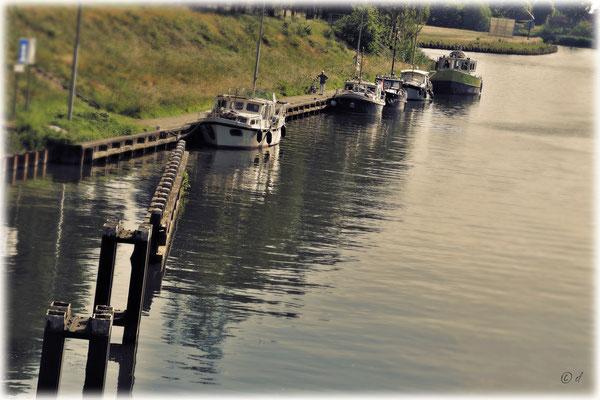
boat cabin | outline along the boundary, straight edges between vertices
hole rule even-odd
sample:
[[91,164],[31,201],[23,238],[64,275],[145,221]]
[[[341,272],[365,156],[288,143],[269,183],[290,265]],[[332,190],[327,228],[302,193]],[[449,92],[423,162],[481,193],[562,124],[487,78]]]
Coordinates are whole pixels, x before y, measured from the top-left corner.
[[421,71],[417,69],[406,69],[402,71],[401,79],[405,82],[410,82],[414,84],[415,83],[419,85],[427,85],[429,73],[424,71]]
[[382,96],[381,86],[375,83],[354,81],[346,81],[343,90],[352,92],[357,93],[362,93],[369,96],[378,98]]
[[469,73],[475,72],[477,64],[476,60],[473,60],[468,57],[461,51],[455,51],[457,50],[451,52],[449,56],[445,56],[439,57],[436,63],[436,70],[457,70],[462,72]]
[[383,82],[383,89],[386,90],[398,90],[402,88],[403,87],[402,82],[400,77],[389,75],[386,75],[382,76],[377,76],[375,80],[376,85],[381,85]]

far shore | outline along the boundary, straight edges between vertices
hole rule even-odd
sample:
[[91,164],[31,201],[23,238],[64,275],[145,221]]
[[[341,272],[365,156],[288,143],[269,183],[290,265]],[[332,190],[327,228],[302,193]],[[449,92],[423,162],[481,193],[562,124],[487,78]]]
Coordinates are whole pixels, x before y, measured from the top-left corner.
[[482,32],[466,30],[436,27],[434,26],[424,26],[419,35],[419,46],[425,48],[448,49],[460,49],[465,51],[504,54],[535,55],[549,54],[557,51],[557,47],[543,42],[541,38],[537,37],[533,37],[529,38],[521,36],[504,37],[492,36],[487,32]]

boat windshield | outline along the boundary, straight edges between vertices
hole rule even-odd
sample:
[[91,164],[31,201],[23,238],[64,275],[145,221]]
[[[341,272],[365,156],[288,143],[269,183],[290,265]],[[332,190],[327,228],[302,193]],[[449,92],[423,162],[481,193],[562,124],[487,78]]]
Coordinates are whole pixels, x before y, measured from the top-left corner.
[[401,85],[399,81],[385,80],[383,81],[384,89],[398,89],[402,86]]
[[424,83],[425,81],[425,76],[421,74],[415,73],[411,71],[407,71],[402,73],[402,79],[406,81],[416,81],[420,83]]

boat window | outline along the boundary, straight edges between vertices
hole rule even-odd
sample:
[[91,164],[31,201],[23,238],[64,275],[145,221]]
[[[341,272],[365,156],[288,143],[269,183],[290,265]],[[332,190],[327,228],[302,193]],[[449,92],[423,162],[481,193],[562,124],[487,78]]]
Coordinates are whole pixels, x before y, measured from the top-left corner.
[[454,61],[454,69],[459,69],[459,65],[457,61]]
[[444,68],[450,68],[450,64],[449,60],[446,60],[444,64]]
[[235,102],[234,105],[235,109],[238,110],[243,110],[244,106],[244,103],[242,102]]
[[400,82],[396,81],[395,80],[392,84],[392,88],[397,89],[401,88],[400,87]]
[[260,107],[259,106],[258,104],[248,103],[246,107],[246,111],[254,112],[258,112]]
[[242,136],[242,131],[238,129],[231,129],[230,131],[230,135],[233,136]]
[[475,70],[475,63],[470,63],[470,70]]
[[240,116],[239,118],[238,116],[238,121],[242,123],[246,123],[247,122],[247,118]]
[[251,119],[250,124],[254,125],[256,122],[256,120],[252,120]]
[[223,99],[219,99],[221,100],[217,100],[216,104],[217,108],[227,107],[226,106],[227,101]]
[[347,84],[344,89],[347,90],[351,90],[353,89],[353,85],[351,84]]
[[462,62],[461,67],[462,70],[468,70],[468,62]]

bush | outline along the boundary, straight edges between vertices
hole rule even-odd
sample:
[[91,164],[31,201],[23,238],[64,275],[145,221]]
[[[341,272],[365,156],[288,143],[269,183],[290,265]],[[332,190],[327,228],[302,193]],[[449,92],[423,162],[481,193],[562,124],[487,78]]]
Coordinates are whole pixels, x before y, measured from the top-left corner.
[[312,32],[312,28],[308,25],[304,23],[300,23],[296,28],[296,34],[301,37],[305,37],[311,34]]
[[567,46],[576,47],[593,48],[594,44],[593,39],[587,37],[583,37],[568,35],[561,35],[556,38],[556,44]]
[[590,38],[590,39],[594,37],[593,27],[592,23],[591,23],[587,21],[580,21],[570,32],[571,37],[572,36],[577,36],[581,37]]
[[323,33],[322,33],[325,38],[330,39],[331,39],[333,35],[333,31],[330,29],[328,28],[324,30]]

